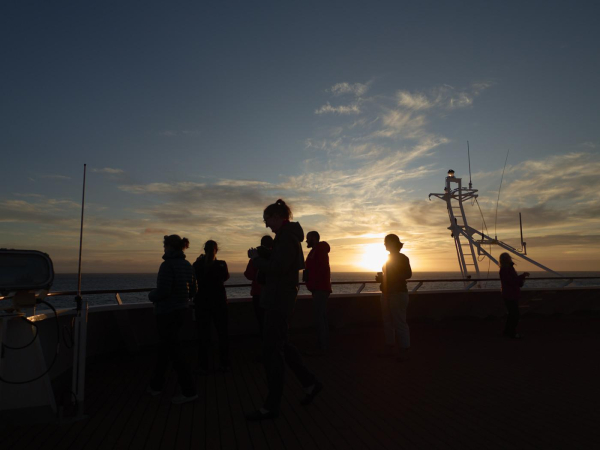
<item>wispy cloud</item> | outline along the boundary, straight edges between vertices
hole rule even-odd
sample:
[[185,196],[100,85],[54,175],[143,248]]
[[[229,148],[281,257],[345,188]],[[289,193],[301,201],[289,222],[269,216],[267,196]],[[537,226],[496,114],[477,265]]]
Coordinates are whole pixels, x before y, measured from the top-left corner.
[[329,91],[335,95],[351,94],[358,97],[363,96],[369,89],[369,83],[364,84],[362,83],[354,83],[342,82],[338,83],[331,87]]
[[58,174],[45,174],[40,176],[42,177],[40,178],[59,180],[69,180],[72,178],[70,177]]
[[124,170],[116,168],[112,168],[106,167],[101,169],[99,168],[93,168],[92,171],[96,173],[104,173],[113,175],[120,174],[124,173]]
[[319,115],[329,113],[339,114],[343,115],[352,114],[358,114],[361,112],[360,107],[356,103],[349,105],[332,106],[328,101],[326,104],[315,110],[315,114]]
[[398,106],[411,110],[425,110],[433,108],[445,109],[449,110],[468,107],[472,105],[476,97],[494,84],[491,82],[481,82],[472,84],[469,88],[460,89],[447,85],[436,87],[424,92],[411,92],[403,90],[398,91],[396,95]]

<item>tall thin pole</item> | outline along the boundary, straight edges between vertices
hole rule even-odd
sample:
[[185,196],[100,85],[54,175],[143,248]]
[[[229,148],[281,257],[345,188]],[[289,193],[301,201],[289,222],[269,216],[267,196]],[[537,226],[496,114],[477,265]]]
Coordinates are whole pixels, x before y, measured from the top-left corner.
[[86,164],[84,164],[83,184],[82,201],[81,215],[80,234],[79,251],[78,274],[78,283],[77,294],[79,298],[81,295],[81,274],[82,252],[82,242],[83,234],[84,214],[85,196],[86,178]]
[[468,151],[468,155],[469,173],[469,189],[472,189],[471,172],[470,158],[470,154],[469,141],[467,141]]

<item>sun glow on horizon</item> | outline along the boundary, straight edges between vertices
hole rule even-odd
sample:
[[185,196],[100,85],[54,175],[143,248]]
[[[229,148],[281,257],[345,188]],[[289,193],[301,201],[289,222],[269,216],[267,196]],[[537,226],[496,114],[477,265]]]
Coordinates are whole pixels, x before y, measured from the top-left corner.
[[382,270],[382,266],[386,262],[389,255],[384,246],[382,242],[379,244],[368,244],[363,246],[363,253],[359,262],[359,266],[370,271],[378,272]]

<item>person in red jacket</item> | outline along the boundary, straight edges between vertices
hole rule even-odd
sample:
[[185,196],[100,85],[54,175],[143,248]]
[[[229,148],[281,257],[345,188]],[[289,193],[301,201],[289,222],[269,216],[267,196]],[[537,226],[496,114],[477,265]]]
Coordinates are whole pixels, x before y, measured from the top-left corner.
[[303,276],[307,289],[312,293],[315,324],[317,331],[319,352],[327,352],[329,341],[329,327],[327,317],[327,301],[329,296],[332,291],[331,287],[329,258],[330,246],[326,241],[320,242],[320,234],[316,231],[310,231],[307,235],[306,239],[307,245],[311,250],[306,259],[305,265],[306,269]]
[[520,289],[524,284],[525,278],[530,275],[527,271],[518,276],[514,268],[514,263],[511,257],[508,253],[502,253],[499,257],[500,269],[499,273],[501,282],[501,286],[502,296],[505,302],[508,314],[504,332],[504,336],[515,339],[519,339],[522,337],[516,331],[520,316],[519,309],[519,302],[521,295]]
[[[263,333],[264,311],[260,304],[260,299],[262,286],[265,284],[265,277],[256,268],[250,259],[244,274],[245,278],[251,281],[251,295],[256,316],[259,327],[259,333],[262,338]],[[263,248],[265,252],[271,251],[273,246],[273,237],[266,235],[261,238],[261,244],[259,248]]]

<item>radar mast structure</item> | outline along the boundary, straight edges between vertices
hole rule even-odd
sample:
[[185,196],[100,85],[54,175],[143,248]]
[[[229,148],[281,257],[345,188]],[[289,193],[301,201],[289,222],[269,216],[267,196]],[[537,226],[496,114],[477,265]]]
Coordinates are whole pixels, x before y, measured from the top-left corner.
[[498,261],[489,252],[485,250],[484,245],[496,245],[511,254],[557,276],[562,275],[526,256],[526,244],[521,242],[523,248],[517,249],[468,225],[467,218],[464,207],[464,203],[471,199],[475,201],[478,197],[478,189],[473,189],[470,182],[468,188],[462,186],[462,179],[455,177],[454,170],[449,170],[445,182],[444,193],[429,193],[429,200],[432,196],[446,202],[450,224],[449,229],[454,240],[457,256],[463,279],[470,279],[474,274],[476,279],[480,277],[478,256],[482,255],[489,258],[492,262],[499,266]]

